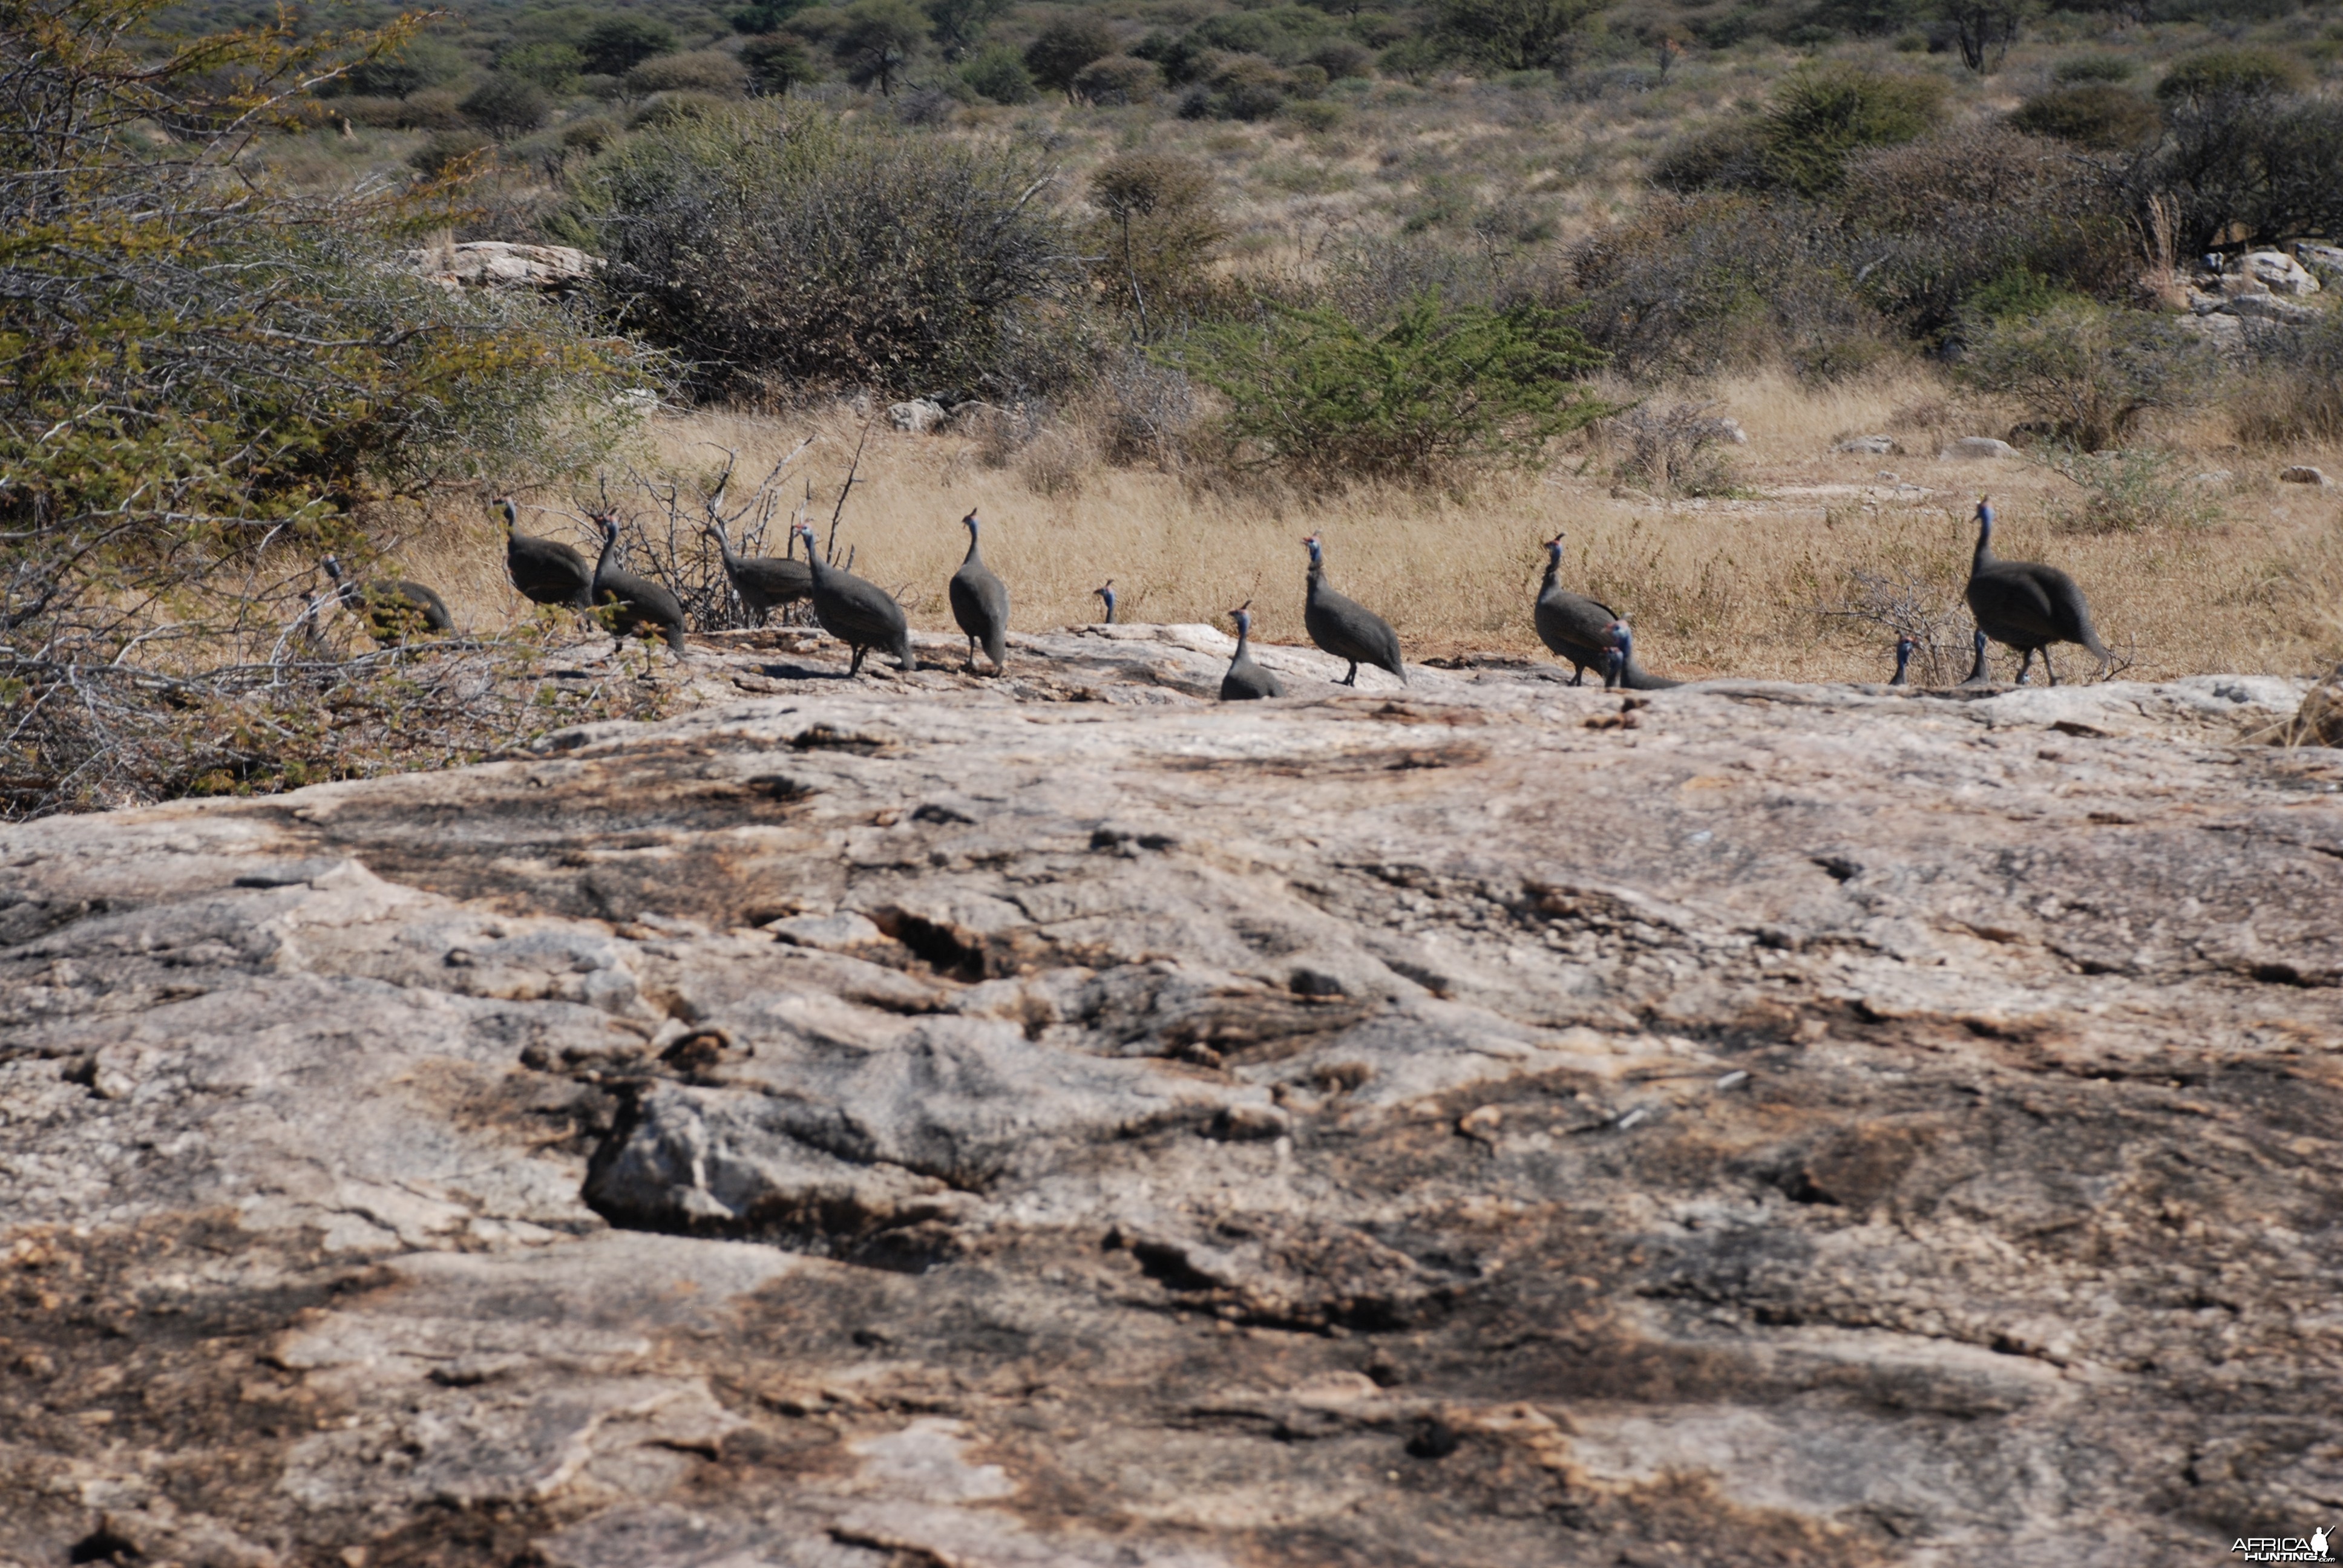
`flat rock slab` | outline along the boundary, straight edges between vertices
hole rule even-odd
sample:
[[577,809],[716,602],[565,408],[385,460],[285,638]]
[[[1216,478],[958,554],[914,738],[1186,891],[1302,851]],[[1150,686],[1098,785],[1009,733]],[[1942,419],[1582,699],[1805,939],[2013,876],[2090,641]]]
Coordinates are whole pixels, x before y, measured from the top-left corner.
[[0,1562],[1212,1568],[1260,1564],[2202,1564],[2239,1536],[2304,1534],[2342,1502],[2343,753],[2246,743],[2294,714],[2302,687],[2265,678],[1940,693],[1724,682],[1624,698],[1502,664],[1333,688],[1314,651],[1262,649],[1295,696],[1229,709],[1208,702],[1229,644],[1211,628],[1126,627],[1019,638],[1007,677],[838,678],[831,648],[785,637],[708,659],[696,679],[769,688],[658,726],[598,726],[477,769],[26,825],[0,839]]

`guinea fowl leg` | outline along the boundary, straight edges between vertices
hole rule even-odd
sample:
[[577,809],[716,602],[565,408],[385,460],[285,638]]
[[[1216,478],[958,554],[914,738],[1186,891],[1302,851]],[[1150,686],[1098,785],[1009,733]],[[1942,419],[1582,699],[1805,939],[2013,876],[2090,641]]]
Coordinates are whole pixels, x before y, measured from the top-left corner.
[[1348,672],[1342,684],[1346,686],[1354,687],[1360,665],[1355,661],[1350,661]]
[[978,638],[971,634],[968,639],[969,644],[966,668],[968,673],[972,675],[978,673],[977,653]]
[[866,647],[856,643],[852,648],[852,653],[850,669],[850,678],[857,678],[867,652]]
[[2032,648],[2027,648],[2023,650],[2023,656],[2020,668],[2016,677],[2014,684],[2022,685],[2029,684],[2029,671],[2036,650]]

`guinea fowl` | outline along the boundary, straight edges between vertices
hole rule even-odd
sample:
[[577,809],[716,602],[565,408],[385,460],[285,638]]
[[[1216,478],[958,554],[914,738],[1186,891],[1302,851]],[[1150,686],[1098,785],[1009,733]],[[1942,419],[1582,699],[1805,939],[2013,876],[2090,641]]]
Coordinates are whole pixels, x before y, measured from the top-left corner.
[[333,598],[359,614],[376,642],[386,645],[428,633],[444,633],[452,629],[452,618],[439,596],[426,585],[402,579],[383,579],[362,584],[346,580],[337,558],[328,554],[320,563],[335,588]]
[[[1544,546],[1548,558],[1544,577],[1534,609],[1534,624],[1542,641],[1553,653],[1574,665],[1573,686],[1582,685],[1589,668],[1604,671],[1606,686],[1614,684],[1610,669],[1610,628],[1621,620],[1616,612],[1600,602],[1562,588],[1559,578],[1564,534],[1559,533]],[[1615,683],[1630,689],[1664,689],[1681,683],[1651,675],[1629,656]]]
[[664,587],[618,568],[615,563],[619,530],[616,516],[605,513],[597,519],[605,541],[592,577],[592,602],[622,648],[627,636],[662,637],[678,659],[688,658],[683,609],[674,594]]
[[1315,647],[1350,663],[1342,685],[1355,686],[1359,667],[1365,663],[1386,670],[1408,684],[1397,637],[1387,621],[1331,588],[1322,567],[1322,538],[1314,534],[1303,539],[1310,555],[1304,615],[1305,628]]
[[1104,609],[1103,623],[1110,625],[1116,624],[1117,596],[1113,587],[1113,582],[1111,578],[1101,587],[1092,590],[1092,594],[1103,601]]
[[812,527],[799,522],[796,531],[807,543],[811,573],[811,601],[818,622],[828,634],[848,643],[853,650],[849,676],[858,675],[868,650],[875,647],[893,654],[903,670],[916,669],[905,618],[896,599],[875,585],[823,561],[816,549]]
[[516,588],[535,604],[589,608],[594,569],[578,552],[559,541],[521,534],[518,529],[518,508],[508,496],[495,502],[502,513],[508,538],[507,556],[508,571]]
[[1251,700],[1282,697],[1284,691],[1274,676],[1252,658],[1249,645],[1251,620],[1250,601],[1230,613],[1237,630],[1237,648],[1219,689],[1222,701]]
[[1995,516],[1988,499],[1981,498],[1976,515],[1979,530],[1965,598],[1983,635],[2024,653],[2016,682],[2025,685],[2036,652],[2040,650],[2051,686],[2058,683],[2047,648],[2056,642],[2080,644],[2099,659],[2098,671],[2104,671],[2113,658],[2096,633],[2082,591],[2065,572],[2046,565],[1999,560],[1990,548]]
[[1604,686],[1606,689],[1624,689],[1625,673],[1633,662],[1633,632],[1624,620],[1614,619],[1605,630],[1604,666]]
[[976,650],[980,643],[997,675],[1004,669],[1010,608],[1006,586],[984,565],[980,553],[980,525],[977,512],[972,510],[961,521],[970,536],[966,558],[948,584],[948,598],[956,622],[969,639],[968,670],[976,671]]
[[1910,663],[1917,646],[1914,638],[1908,636],[1899,636],[1896,645],[1896,668],[1888,684],[1894,688],[1908,685],[1908,671]]
[[771,610],[808,598],[811,591],[810,567],[793,558],[794,535],[789,536],[787,558],[743,557],[735,554],[722,519],[711,517],[706,529],[717,538],[726,576],[747,612],[761,625]]
[[1966,687],[1982,686],[1991,684],[1988,658],[1989,641],[1986,633],[1981,628],[1974,633],[1974,658],[1972,670],[1960,685]]

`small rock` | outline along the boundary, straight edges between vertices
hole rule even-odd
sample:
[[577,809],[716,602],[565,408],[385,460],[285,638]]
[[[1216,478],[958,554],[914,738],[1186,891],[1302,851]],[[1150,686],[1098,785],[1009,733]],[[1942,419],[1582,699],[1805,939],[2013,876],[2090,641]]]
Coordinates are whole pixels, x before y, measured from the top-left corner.
[[1875,475],[1875,478],[1879,483],[1901,486],[1902,482],[1900,474],[1891,470],[1881,470]]
[[2318,280],[2294,257],[2278,251],[2259,251],[2247,254],[2242,264],[2245,271],[2276,295],[2300,296],[2319,292]]
[[850,911],[826,916],[807,915],[786,918],[769,922],[762,927],[785,943],[823,950],[841,952],[883,940],[883,933],[865,916]]
[[1460,1119],[1456,1128],[1461,1135],[1493,1143],[1499,1134],[1503,1119],[1503,1110],[1497,1105],[1483,1105]]
[[2294,465],[2282,469],[2278,476],[2279,482],[2308,485],[2323,487],[2330,483],[2321,468],[2307,465]]
[[2323,319],[2322,313],[2316,307],[2280,299],[2270,294],[2246,294],[2228,300],[2221,308],[2222,314],[2240,318],[2268,321],[2289,325],[2308,325]]
[[2230,484],[2235,480],[2231,470],[2217,469],[2198,473],[2191,477],[2189,483],[2208,486],[2219,486]]
[[2301,241],[2295,247],[2295,256],[2313,276],[2330,282],[2343,279],[2343,247]]
[[1728,444],[1738,445],[1747,445],[1749,438],[1747,434],[1737,419],[1728,417],[1722,417],[1712,422],[1717,438]]
[[1841,453],[1875,456],[1896,455],[1901,453],[1900,446],[1890,437],[1883,434],[1854,437],[1837,443],[1833,450]]
[[408,253],[409,266],[420,276],[452,291],[471,288],[529,288],[556,293],[570,293],[583,286],[605,261],[573,247],[519,244],[499,241],[475,241],[447,246],[429,247]]
[[920,398],[890,406],[889,419],[895,429],[916,434],[926,434],[935,429],[946,418],[946,411],[940,404],[931,399]]
[[2176,325],[2200,337],[2217,350],[2230,354],[2241,352],[2246,347],[2245,324],[2233,315],[2215,313],[2179,317]]
[[1940,452],[1939,458],[1973,460],[2016,457],[2019,455],[2016,448],[2006,442],[1996,438],[1983,437],[1971,437],[1956,439]]

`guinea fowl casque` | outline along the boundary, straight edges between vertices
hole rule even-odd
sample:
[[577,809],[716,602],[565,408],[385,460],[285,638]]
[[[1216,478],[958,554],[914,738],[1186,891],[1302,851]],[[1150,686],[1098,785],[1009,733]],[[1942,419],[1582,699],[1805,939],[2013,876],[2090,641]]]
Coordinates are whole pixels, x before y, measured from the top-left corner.
[[605,541],[592,577],[592,602],[621,648],[628,635],[664,638],[676,658],[688,658],[684,613],[678,598],[664,587],[618,568],[615,563],[619,530],[616,516],[605,513],[597,519]]
[[722,519],[711,517],[705,529],[718,539],[723,569],[742,606],[758,623],[762,624],[771,611],[808,598],[811,591],[810,567],[793,558],[795,534],[789,536],[788,558],[740,557],[734,552]]
[[576,550],[559,541],[521,534],[518,529],[518,508],[508,496],[495,502],[503,516],[507,536],[507,565],[515,588],[528,599],[541,605],[590,608],[594,571],[592,566]]
[[1249,602],[1230,613],[1237,632],[1237,648],[1221,685],[1220,695],[1222,701],[1252,700],[1282,697],[1282,688],[1274,676],[1252,658],[1248,642],[1252,620]]
[[868,651],[873,647],[892,653],[906,672],[916,668],[906,619],[897,600],[877,586],[823,561],[817,551],[812,527],[801,522],[795,530],[807,545],[811,573],[811,601],[818,622],[828,634],[848,643],[852,650],[849,677],[858,674]]
[[977,512],[972,510],[961,520],[969,534],[968,550],[963,561],[948,584],[948,598],[956,622],[969,639],[968,670],[976,671],[976,651],[980,643],[997,675],[1004,670],[1010,611],[1008,592],[1002,581],[984,565],[980,553],[980,524]]
[[1610,607],[1562,588],[1559,578],[1564,534],[1558,533],[1544,546],[1548,555],[1545,573],[1534,608],[1534,622],[1542,641],[1553,653],[1574,665],[1573,686],[1582,685],[1588,668],[1604,671],[1606,686],[1620,685],[1630,689],[1665,689],[1681,683],[1651,675],[1629,656],[1615,682],[1609,668],[1611,651],[1610,628],[1622,619]]
[[1995,515],[1988,499],[1981,498],[1975,516],[1979,528],[1966,598],[1981,634],[2024,653],[2016,682],[2026,684],[2035,654],[2040,652],[2052,686],[2058,682],[2047,648],[2055,643],[2070,642],[2082,646],[2098,659],[2098,670],[2104,673],[2113,658],[2097,635],[2083,592],[2065,572],[2046,565],[2000,560],[1990,548]]
[[1405,685],[1407,678],[1397,637],[1386,620],[1331,588],[1323,568],[1322,537],[1314,534],[1304,538],[1310,557],[1304,613],[1304,627],[1313,644],[1322,650],[1349,662],[1350,668],[1341,683],[1354,687],[1360,665],[1371,665],[1392,673]]
[[385,646],[422,635],[446,633],[452,629],[452,618],[438,594],[425,585],[403,579],[382,579],[362,583],[346,580],[337,558],[329,555],[322,558],[322,568],[335,587],[332,598],[360,616],[375,641]]
[[1117,598],[1112,579],[1109,578],[1101,587],[1092,590],[1092,594],[1102,600],[1104,608],[1103,624],[1116,624]]

